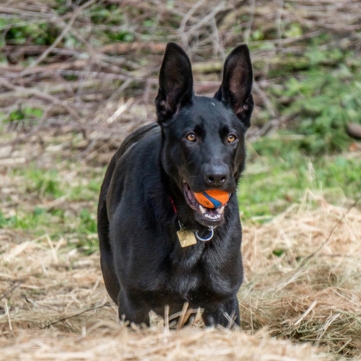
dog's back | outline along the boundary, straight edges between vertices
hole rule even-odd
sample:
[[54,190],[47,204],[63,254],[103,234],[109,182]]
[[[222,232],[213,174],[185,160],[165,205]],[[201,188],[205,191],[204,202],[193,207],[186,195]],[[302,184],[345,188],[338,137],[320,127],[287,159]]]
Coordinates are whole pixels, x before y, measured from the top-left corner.
[[115,303],[117,303],[117,297],[120,290],[120,286],[116,277],[112,259],[113,255],[111,248],[109,237],[109,223],[106,198],[108,193],[109,186],[113,176],[114,171],[120,159],[132,146],[145,137],[155,132],[159,132],[159,125],[156,123],[150,123],[136,130],[127,137],[113,156],[109,164],[102,184],[99,198],[97,214],[98,222],[98,227],[99,243],[102,256],[101,261],[102,271],[108,276],[104,276],[110,282],[106,282],[107,291]]

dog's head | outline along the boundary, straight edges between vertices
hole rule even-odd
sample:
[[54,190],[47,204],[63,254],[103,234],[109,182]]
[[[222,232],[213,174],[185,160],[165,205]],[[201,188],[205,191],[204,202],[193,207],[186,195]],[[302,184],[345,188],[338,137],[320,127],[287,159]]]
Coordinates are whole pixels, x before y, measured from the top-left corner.
[[224,205],[217,208],[207,208],[198,203],[193,193],[216,189],[231,193],[235,193],[238,180],[244,167],[245,157],[245,150],[244,139],[246,131],[250,125],[250,120],[253,109],[252,86],[253,76],[249,51],[247,45],[241,45],[235,48],[228,56],[224,64],[223,79],[219,89],[213,98],[194,95],[191,63],[186,53],[176,43],[168,43],[159,75],[159,90],[156,100],[156,105],[158,121],[162,129],[163,141],[162,163],[166,173],[176,182],[187,203],[195,211],[195,220],[205,226],[218,226],[224,222]]

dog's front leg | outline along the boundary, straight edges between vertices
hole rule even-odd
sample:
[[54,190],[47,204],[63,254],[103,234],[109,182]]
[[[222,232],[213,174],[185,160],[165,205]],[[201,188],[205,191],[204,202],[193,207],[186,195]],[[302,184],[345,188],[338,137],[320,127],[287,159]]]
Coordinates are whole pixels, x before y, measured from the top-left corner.
[[147,304],[143,301],[141,297],[137,297],[128,293],[123,289],[118,293],[118,312],[120,320],[129,321],[130,323],[134,323],[138,325],[145,324],[146,326],[150,326],[149,313],[151,310]]
[[210,305],[204,306],[204,311],[202,315],[203,320],[206,326],[213,326],[220,325],[228,328],[236,325],[240,327],[240,318],[239,305],[238,300],[236,296],[234,296],[223,303],[209,306]]

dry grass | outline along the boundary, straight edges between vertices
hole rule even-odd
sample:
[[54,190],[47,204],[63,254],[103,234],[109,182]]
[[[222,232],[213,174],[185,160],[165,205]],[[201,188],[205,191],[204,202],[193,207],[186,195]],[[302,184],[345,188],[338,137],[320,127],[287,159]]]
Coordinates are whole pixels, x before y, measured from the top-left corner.
[[37,338],[35,339],[24,332],[19,333],[16,340],[9,340],[2,348],[0,360],[66,360],[107,360],[111,359],[124,360],[216,360],[299,361],[325,360],[327,359],[316,354],[314,349],[308,345],[293,346],[290,342],[268,338],[263,332],[252,336],[240,332],[220,331],[212,329],[202,330],[190,328],[169,333],[156,329],[138,332],[130,331],[123,329],[105,333],[103,329],[94,330],[86,336],[80,336],[53,331],[37,333]]
[[[361,214],[356,208],[346,209],[332,206],[319,199],[319,206],[317,210],[308,209],[309,199],[302,205],[293,207],[271,222],[263,225],[245,225],[243,250],[245,270],[247,279],[240,292],[242,331],[206,329],[195,327],[172,332],[159,321],[154,321],[151,330],[128,329],[118,325],[116,309],[109,301],[105,291],[99,267],[98,254],[87,257],[69,247],[63,239],[55,243],[46,235],[38,239],[26,239],[26,235],[2,230],[0,241],[0,307],[1,347],[0,360],[107,360],[111,357],[121,360],[237,360],[329,360],[346,356],[356,358],[361,352],[361,295],[360,280]],[[310,192],[308,198],[316,198]]]
[[[280,336],[302,341],[311,341],[326,347],[327,352],[352,356],[360,355],[361,350],[361,301],[360,276],[361,219],[360,212],[353,208],[345,209],[332,206],[319,199],[320,207],[315,211],[304,209],[306,205],[290,209],[270,223],[259,227],[247,227],[245,233],[246,243],[244,247],[245,266],[250,279],[247,286],[243,288],[241,297],[244,319],[246,312],[249,316],[245,328],[256,329],[266,325],[273,335]],[[283,252],[280,257],[274,256],[281,251]]]
[[[292,207],[271,222],[261,225],[249,223],[245,225],[243,250],[246,279],[239,293],[242,321],[242,331],[206,329],[197,326],[171,331],[158,320],[154,320],[152,328],[145,330],[130,329],[118,324],[116,308],[106,294],[99,266],[99,254],[86,256],[69,245],[70,239],[53,240],[47,234],[35,240],[20,232],[0,230],[0,360],[161,360],[215,360],[304,361],[340,359],[344,357],[361,360],[361,272],[361,214],[358,208],[337,208],[308,191],[303,203]],[[43,110],[43,115],[33,124],[13,121],[0,144],[0,166],[7,169],[34,161],[51,166],[57,153],[61,152],[63,159],[79,158],[104,164],[124,136],[137,126],[154,118],[153,100],[157,89],[157,73],[166,41],[173,40],[188,48],[193,59],[197,94],[213,93],[219,84],[219,74],[226,49],[245,41],[254,47],[253,56],[257,81],[255,88],[256,112],[264,108],[276,119],[282,120],[265,93],[277,83],[270,75],[270,71],[289,66],[303,68],[305,43],[325,30],[334,36],[323,48],[360,49],[360,0],[285,1],[196,1],[174,2],[174,7],[163,7],[158,0],[128,3],[139,9],[138,17],[131,22],[135,34],[142,34],[141,25],[149,14],[158,20],[157,27],[173,23],[166,31],[167,36],[141,43],[137,37],[133,44],[118,43],[95,46],[90,37],[97,25],[90,26],[90,15],[84,10],[94,4],[93,0],[83,2],[61,16],[52,11],[55,2],[30,0],[25,2],[10,1],[0,6],[0,11],[7,19],[29,23],[52,23],[60,32],[52,46],[32,46],[5,44],[1,49],[10,61],[0,67],[0,108],[6,119],[14,111],[31,106]],[[9,191],[2,201],[3,209],[28,201],[29,195],[24,195],[4,171],[0,176],[2,192]],[[274,46],[263,48],[249,37],[255,29],[262,29]],[[295,23],[300,24],[303,35],[287,37],[283,35]],[[72,48],[61,41],[68,32],[78,40]],[[23,62],[30,56],[36,60],[32,63]],[[11,128],[20,132],[12,138]],[[141,64],[146,56],[147,68]],[[53,144],[53,137],[57,137],[57,145]]]

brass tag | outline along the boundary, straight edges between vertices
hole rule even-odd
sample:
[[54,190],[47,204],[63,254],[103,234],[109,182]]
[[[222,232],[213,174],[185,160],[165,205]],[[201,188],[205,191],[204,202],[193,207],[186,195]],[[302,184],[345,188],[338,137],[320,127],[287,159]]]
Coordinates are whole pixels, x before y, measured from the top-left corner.
[[197,242],[196,238],[193,232],[189,230],[185,229],[179,229],[181,230],[177,231],[177,235],[181,246],[182,248],[190,246],[196,244]]

